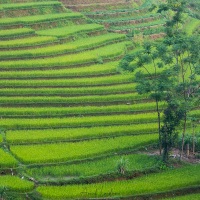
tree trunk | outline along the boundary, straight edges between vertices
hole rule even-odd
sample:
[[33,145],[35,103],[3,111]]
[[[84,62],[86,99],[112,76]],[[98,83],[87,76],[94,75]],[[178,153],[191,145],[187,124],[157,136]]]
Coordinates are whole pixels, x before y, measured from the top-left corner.
[[167,132],[165,134],[165,140],[163,146],[163,162],[167,163],[168,159],[168,153],[169,155],[168,149],[168,145]]
[[195,135],[194,124],[193,127],[193,135],[192,148],[192,153],[195,154]]
[[184,119],[184,123],[182,137],[181,151],[180,155],[180,159],[181,161],[182,157],[184,150],[184,143],[185,139],[186,125],[187,120],[186,115],[186,111],[185,113],[184,116],[185,114]]
[[158,126],[159,140],[159,152],[161,156],[162,152],[162,147],[161,134],[161,130],[160,132],[161,128],[161,124],[160,113],[159,108],[158,101],[156,101],[156,109],[158,116]]
[[187,143],[187,157],[189,157],[190,152],[189,147],[189,143]]

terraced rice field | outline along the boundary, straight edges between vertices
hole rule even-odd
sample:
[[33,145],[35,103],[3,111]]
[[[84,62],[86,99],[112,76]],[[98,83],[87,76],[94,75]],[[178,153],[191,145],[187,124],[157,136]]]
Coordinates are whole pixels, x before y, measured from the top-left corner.
[[[149,197],[161,193],[166,194],[175,190],[192,189],[200,186],[199,165],[191,165],[158,173],[160,166],[160,158],[148,154],[148,149],[156,144],[158,140],[156,105],[147,95],[140,95],[135,92],[134,74],[122,74],[117,70],[121,57],[129,51],[133,53],[137,51],[131,41],[127,39],[126,35],[117,33],[132,29],[137,33],[145,27],[152,26],[161,27],[154,31],[162,30],[162,26],[165,22],[157,13],[146,13],[152,2],[148,1],[131,1],[97,0],[93,3],[89,0],[64,0],[60,1],[40,0],[0,0],[0,106],[0,174],[0,188],[2,192],[0,198],[11,199],[75,199],[131,197],[129,198]],[[128,164],[126,174],[119,172],[119,165],[124,162]],[[200,117],[200,110],[191,111],[193,116]],[[165,108],[165,103],[161,102],[160,109]],[[194,19],[194,28],[198,24]],[[193,194],[193,198],[200,196],[197,194]]]
[[102,24],[111,32],[124,33],[131,37],[136,36],[141,34],[146,38],[159,38],[163,36],[163,26],[165,23],[165,19],[161,14],[157,14],[155,10],[151,10],[152,6],[156,4],[157,2],[153,0],[133,1],[135,0],[125,1],[127,0],[115,1],[105,1],[107,0],[95,1],[96,2],[89,0],[84,2],[80,0],[75,1],[67,0],[62,0],[63,3],[69,8],[75,11],[80,11],[91,19],[91,22],[96,22],[94,23]]

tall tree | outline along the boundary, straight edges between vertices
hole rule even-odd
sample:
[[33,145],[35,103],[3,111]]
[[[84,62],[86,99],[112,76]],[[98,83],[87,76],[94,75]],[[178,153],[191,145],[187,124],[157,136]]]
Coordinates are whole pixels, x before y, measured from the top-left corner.
[[182,19],[182,14],[184,13],[185,1],[177,0],[179,1],[170,0],[166,6],[162,5],[159,11],[166,10],[172,10],[173,12],[172,18],[167,22],[166,27],[166,36],[162,44],[165,46],[165,53],[160,55],[161,60],[165,64],[170,64],[171,74],[174,77],[175,83],[174,87],[172,87],[170,101],[175,101],[180,103],[176,104],[179,105],[179,110],[182,110],[182,119],[183,123],[182,128],[182,145],[181,149],[180,158],[182,157],[184,146],[184,140],[187,127],[187,121],[189,112],[195,107],[198,102],[199,94],[199,81],[195,78],[199,74],[200,60],[200,54],[199,56],[200,48],[200,36],[187,36],[184,32],[181,27]]
[[163,63],[159,60],[160,54],[163,54],[165,50],[165,46],[161,44],[162,45],[152,42],[145,42],[142,49],[135,54],[127,55],[124,58],[121,63],[121,67],[126,70],[134,71],[135,75],[135,81],[137,84],[136,89],[139,94],[148,94],[150,99],[152,99],[155,103],[155,107],[157,114],[158,131],[159,137],[159,149],[161,154],[162,150],[161,131],[161,116],[162,108],[164,108],[159,105],[161,101],[165,100],[167,93],[170,89],[172,87],[173,81],[170,76],[170,72]]
[[155,105],[157,114],[158,129],[159,139],[159,147],[160,155],[162,150],[161,131],[161,113],[160,102],[165,99],[167,89],[168,91],[171,86],[171,82],[172,83],[169,79],[169,76],[167,76],[167,71],[163,69],[162,74],[160,68],[163,68],[163,64],[162,66],[157,60],[158,56],[158,51],[152,43],[146,42],[143,46],[143,50],[139,52],[136,56],[135,61],[135,68],[137,68],[142,69],[136,73],[135,76],[135,80],[137,84],[136,89],[139,94],[143,94],[145,93],[149,94],[149,97],[155,101]]

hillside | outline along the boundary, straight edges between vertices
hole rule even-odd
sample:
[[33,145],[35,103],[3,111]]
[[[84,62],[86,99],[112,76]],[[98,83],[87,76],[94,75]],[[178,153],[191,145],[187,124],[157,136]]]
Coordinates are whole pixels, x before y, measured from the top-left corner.
[[[163,36],[164,17],[151,10],[153,1],[101,0],[64,0],[60,1],[40,0],[0,0],[0,86],[0,172],[0,199],[103,199],[150,199],[169,199],[174,196],[191,195],[191,199],[196,199],[200,197],[200,164],[190,165],[186,164],[182,167],[165,170],[158,156],[154,155],[154,149],[158,140],[157,116],[155,103],[146,95],[139,95],[136,91],[136,86],[133,73],[120,73],[119,63],[123,56],[129,52],[133,54],[139,50],[136,39],[141,33],[143,38],[157,39]],[[184,25],[189,35],[198,32],[199,19],[188,17]],[[192,111],[192,115],[199,117],[200,113],[198,109]],[[166,106],[161,102],[161,110]],[[188,196],[173,198],[184,199]]]
[[141,1],[136,0],[132,0],[114,1],[110,0],[110,1],[105,0],[95,1],[88,0],[83,2],[79,0],[74,1],[68,0],[61,1],[65,4],[65,6],[75,11],[81,12],[89,18],[91,22],[102,24],[107,28],[109,32],[114,32],[127,34],[131,37],[135,35],[139,35],[143,34],[146,37],[154,38],[158,38],[163,36],[163,26],[166,20],[162,15],[157,13],[153,8],[159,3],[154,0],[146,0],[148,1],[140,0]]

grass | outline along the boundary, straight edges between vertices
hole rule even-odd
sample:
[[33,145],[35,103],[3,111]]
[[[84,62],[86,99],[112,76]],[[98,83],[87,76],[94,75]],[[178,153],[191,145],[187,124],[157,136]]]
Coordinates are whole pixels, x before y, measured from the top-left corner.
[[60,2],[56,1],[50,1],[46,2],[42,1],[44,2],[34,2],[18,3],[13,3],[1,4],[0,7],[2,9],[8,10],[9,9],[26,9],[32,7],[30,8],[34,7],[35,8],[43,6],[53,6],[55,5],[60,6],[61,4]]
[[129,17],[125,16],[127,17],[114,18],[101,20],[94,20],[101,23],[111,23],[112,25],[116,23],[117,24],[122,23],[120,22],[125,22],[133,20],[139,20],[153,17],[156,18],[154,17],[158,17],[161,15],[157,13],[153,14],[155,13],[150,13],[149,15],[149,13],[145,15],[141,15],[132,17],[128,16]]
[[62,143],[35,145],[23,145],[23,149],[21,145],[11,146],[10,148],[11,152],[21,161],[24,163],[39,163],[60,162],[71,161],[73,160],[89,158],[94,156],[98,156],[102,154],[112,153],[117,152],[124,150],[130,151],[131,149],[135,149],[156,142],[157,134],[147,134],[149,135],[129,136],[123,136],[115,138],[104,139],[98,140],[85,141],[73,143]]
[[128,83],[130,84],[122,84],[111,86],[95,86],[91,87],[67,88],[27,88],[21,89],[23,88],[18,88],[12,89],[14,88],[8,88],[0,89],[0,95],[3,96],[35,96],[33,95],[40,96],[53,96],[57,95],[62,96],[84,95],[101,95],[112,94],[128,92],[134,92],[135,90],[135,86],[137,86],[133,83]]
[[7,152],[6,152],[2,149],[0,149],[0,168],[5,168],[9,167],[11,168],[16,167],[18,163],[14,158],[15,157],[13,157]]
[[127,125],[117,126],[96,127],[86,128],[82,128],[60,129],[48,129],[44,131],[45,130],[21,130],[7,131],[6,134],[6,138],[7,142],[12,144],[21,143],[25,143],[44,142],[49,141],[53,142],[58,141],[82,139],[86,138],[107,137],[124,135],[139,134],[157,132],[158,126],[156,123],[149,123],[145,124],[137,124],[126,126]]
[[66,37],[70,36],[74,34],[87,32],[94,31],[103,30],[104,28],[104,26],[96,24],[83,24],[81,25],[74,25],[63,27],[56,28],[44,30],[37,31],[36,33],[39,35],[51,36],[62,37]]
[[4,142],[3,141],[3,137],[1,133],[0,135],[0,143]]
[[177,189],[194,186],[200,184],[200,175],[199,171],[200,169],[200,165],[192,165],[194,166],[189,166],[178,169],[168,170],[158,174],[151,174],[146,176],[131,180],[126,180],[111,182],[107,182],[92,184],[73,185],[59,186],[41,186],[36,189],[44,198],[53,199],[60,199],[64,198],[69,199],[76,198],[83,199],[81,198],[114,197],[119,197],[132,195],[149,194],[149,195],[155,193],[164,192]]
[[0,68],[3,69],[8,69],[29,68],[43,68],[47,67],[66,66],[70,66],[87,63],[96,62],[100,62],[99,59],[100,59],[102,63],[102,59],[106,59],[107,58],[111,59],[112,57],[116,57],[120,55],[123,55],[125,51],[127,45],[131,45],[130,44],[129,42],[122,42],[118,43],[106,46],[92,50],[79,53],[70,55],[56,56],[56,57],[41,59],[33,59],[9,61],[1,61],[0,64]]
[[[98,106],[87,106],[67,107],[29,107],[31,108],[24,107],[12,108],[14,107],[8,108],[1,108],[0,112],[0,116],[4,118],[8,116],[28,116],[41,117],[45,117],[52,116],[50,117],[62,115],[66,116],[75,115],[86,115],[99,114],[99,115],[103,114],[107,114],[107,115],[115,113],[121,113],[125,112],[127,113],[140,111],[145,112],[152,111],[156,111],[156,106],[154,102],[149,102],[151,103],[142,103],[130,105],[118,105]],[[164,108],[165,106],[164,102],[160,102],[160,109]]]
[[[143,35],[148,35],[155,34],[164,33],[164,26],[162,27],[163,26],[152,29],[147,29],[143,31]],[[136,31],[135,30],[135,34],[139,34],[140,32],[140,30]]]
[[200,117],[200,110],[198,109],[196,110],[194,110],[189,113],[189,115],[195,118],[199,119]]
[[[33,97],[11,97],[13,98],[7,97],[2,97],[0,100],[0,104],[8,104],[8,103],[17,105],[24,104],[45,104],[43,103],[52,104],[50,103],[59,105],[58,106],[63,103],[72,105],[71,104],[75,105],[82,104],[96,104],[101,103],[99,104],[106,103],[114,103],[112,104],[126,103],[127,105],[132,104],[132,101],[136,101],[136,104],[138,100],[147,100],[149,96],[145,95],[140,95],[136,93],[130,93],[124,94],[116,93],[116,94],[98,95],[91,95],[71,97],[62,97],[52,96],[49,93],[49,97],[32,96]],[[105,90],[105,94],[108,92],[106,91]]]
[[[58,39],[56,37],[46,36],[34,36],[36,37],[31,37],[18,39],[12,40],[1,41],[0,46],[0,48],[8,48],[23,47],[36,45],[40,45],[48,43],[54,42]],[[3,53],[2,51],[1,53]]]
[[55,87],[59,87],[63,86],[67,87],[78,86],[86,86],[109,85],[116,84],[133,82],[133,78],[131,74],[125,75],[117,75],[119,74],[108,77],[93,77],[86,78],[66,79],[62,79],[38,80],[0,80],[0,85],[2,85],[5,87],[47,87],[51,86]]
[[101,44],[102,41],[105,42],[113,41],[117,40],[115,41],[122,39],[126,39],[126,36],[121,34],[112,33],[108,33],[106,34],[100,35],[93,37],[89,37],[85,39],[80,39],[75,41],[70,44],[72,44],[76,46],[80,49],[88,47],[86,48],[88,48],[92,46],[92,47],[96,47],[97,45]]
[[144,28],[153,26],[162,25],[165,23],[165,20],[161,19],[162,20],[158,19],[160,20],[156,20],[152,22],[148,22],[142,23],[135,25],[127,26],[129,25],[125,26],[115,26],[117,27],[113,26],[109,28],[112,30],[128,30],[132,29],[130,30]]
[[117,14],[117,16],[121,15],[120,16],[122,15],[124,16],[131,15],[137,15],[138,13],[137,11],[141,11],[139,13],[144,13],[142,12],[147,11],[143,8],[141,9],[139,8],[131,8],[127,9],[120,9],[104,10],[99,11],[87,12],[83,13],[88,16],[91,16],[98,15],[98,18],[111,18],[110,15],[113,16],[113,15],[116,16]]
[[[7,4],[16,3],[16,1],[14,0],[0,0],[0,3],[3,4]],[[24,0],[24,4],[26,1],[26,3],[31,2],[31,3],[36,2],[40,2],[40,0]],[[43,0],[43,2],[55,2],[55,0]]]
[[124,94],[98,95],[94,95],[71,97],[63,97],[55,96],[53,97],[49,96],[39,97],[41,96],[21,97],[3,97],[3,95],[0,99],[0,105],[5,104],[9,105],[10,104],[20,105],[21,104],[47,104],[55,104],[59,105],[63,103],[66,104],[71,104],[76,105],[81,104],[100,103],[114,103],[123,102],[128,104],[132,101],[136,100],[142,100],[147,99],[148,95],[140,95],[136,93],[127,93],[129,94]]
[[19,24],[27,25],[32,24],[46,22],[58,20],[65,19],[74,19],[81,18],[84,16],[80,13],[76,13],[72,12],[74,13],[60,13],[52,14],[54,13],[43,15],[36,15],[23,17],[9,18],[2,18],[0,22],[0,26],[5,26]]
[[189,17],[189,22],[185,24],[187,25],[184,26],[184,29],[188,35],[192,35],[194,30],[199,26],[200,26],[200,20],[198,19]]
[[0,30],[0,37],[5,39],[6,38],[10,38],[22,36],[35,34],[34,33],[36,32],[32,29],[28,28],[19,28],[17,29],[12,29]]
[[0,178],[0,187],[5,187],[9,190],[21,192],[28,192],[34,189],[34,185],[33,183],[15,176],[5,175],[1,175]]
[[126,125],[136,123],[136,124],[141,123],[154,122],[157,118],[156,113],[145,113],[147,114],[142,113],[144,114],[130,115],[122,115],[102,116],[79,117],[57,118],[47,118],[39,119],[41,118],[29,119],[24,118],[18,119],[17,118],[11,119],[1,119],[1,126],[2,128],[11,129],[21,129],[44,128],[71,127],[86,127],[97,126]]
[[173,197],[171,198],[166,198],[162,200],[189,200],[187,199],[194,200],[198,200],[200,197],[200,193],[196,193],[198,194],[190,194],[182,196]]
[[[52,55],[54,56],[58,54],[70,53],[84,49],[97,47],[99,45],[103,45],[116,41],[116,42],[122,39],[125,39],[125,35],[117,34],[107,34],[103,35],[81,39],[77,40],[77,41],[64,44],[52,45],[52,46],[29,49],[22,50],[4,51],[0,52],[0,56],[4,59],[17,58],[24,58],[29,57],[27,58],[35,57],[48,56]],[[38,38],[40,42],[40,38],[44,38],[44,40],[48,41],[53,41],[54,37],[50,36],[42,36],[38,37],[34,37],[37,39],[35,41],[33,36],[33,41],[30,40],[29,43],[34,41],[38,43],[37,38]]]
[[104,174],[117,173],[118,173],[118,169],[117,166],[121,159],[125,160],[126,164],[126,171],[144,171],[148,169],[154,168],[159,165],[158,164],[158,159],[155,157],[147,155],[141,154],[132,154],[128,155],[120,155],[109,157],[103,158],[98,160],[82,162],[80,163],[67,165],[51,166],[47,166],[36,168],[30,168],[26,171],[29,175],[34,177],[39,180],[42,180],[46,178],[44,177],[49,177],[60,178],[62,181],[62,178],[71,176],[71,178],[76,177],[81,177],[96,176]]
[[76,77],[85,76],[100,75],[113,73],[117,73],[116,70],[116,68],[118,64],[118,62],[107,62],[107,63],[92,65],[91,65],[84,67],[74,68],[66,69],[46,70],[38,70],[24,71],[20,70],[14,71],[2,71],[1,74],[1,78],[17,79],[22,78],[32,78],[55,77]]

